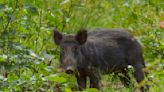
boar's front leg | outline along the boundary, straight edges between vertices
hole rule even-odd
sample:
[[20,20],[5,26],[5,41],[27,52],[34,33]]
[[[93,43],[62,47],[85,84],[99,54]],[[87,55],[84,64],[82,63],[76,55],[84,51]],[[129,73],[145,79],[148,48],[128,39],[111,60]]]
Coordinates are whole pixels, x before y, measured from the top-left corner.
[[86,88],[86,75],[82,74],[78,74],[80,75],[76,75],[78,86],[80,91],[81,90],[82,90]]
[[89,74],[90,82],[90,88],[95,88],[99,89],[99,85],[100,75],[98,71],[93,71]]

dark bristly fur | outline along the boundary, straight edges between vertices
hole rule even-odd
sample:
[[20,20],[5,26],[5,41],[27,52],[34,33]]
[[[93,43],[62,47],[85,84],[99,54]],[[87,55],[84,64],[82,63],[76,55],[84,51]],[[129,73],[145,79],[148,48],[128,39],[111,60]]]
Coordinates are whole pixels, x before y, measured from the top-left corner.
[[[55,28],[54,33],[54,39],[55,43],[61,47],[60,60],[63,67],[68,74],[73,73],[76,75],[78,84],[80,90],[86,88],[86,77],[88,76],[90,79],[90,87],[97,88],[99,88],[99,84],[100,76],[101,73],[105,73],[116,72],[114,73],[120,72],[126,76],[124,77],[120,77],[120,78],[122,82],[126,86],[130,86],[130,78],[127,73],[126,69],[128,65],[132,65],[134,69],[134,75],[138,83],[139,83],[144,80],[144,74],[143,69],[145,66],[144,59],[142,53],[142,49],[139,43],[132,36],[128,31],[120,29],[97,29],[93,31],[88,31],[84,29],[79,31],[76,35],[64,35],[60,34]],[[142,87],[141,90],[144,91],[144,87]]]

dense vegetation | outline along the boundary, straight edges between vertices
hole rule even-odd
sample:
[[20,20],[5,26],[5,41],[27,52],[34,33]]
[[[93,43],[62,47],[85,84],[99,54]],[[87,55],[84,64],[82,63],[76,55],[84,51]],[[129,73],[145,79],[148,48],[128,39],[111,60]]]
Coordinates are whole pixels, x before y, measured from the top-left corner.
[[[144,80],[149,83],[151,92],[162,92],[164,83],[164,71],[163,73],[164,65],[164,29],[160,28],[160,22],[164,20],[164,0],[0,0],[0,92],[7,92],[34,91],[41,91],[50,92],[54,91],[71,92],[77,90],[77,85],[74,76],[68,75],[59,71],[58,66],[59,51],[57,46],[55,46],[52,37],[52,28],[55,27],[64,33],[73,33],[77,32],[81,28],[85,28],[90,29],[99,27],[112,28],[121,28],[128,29],[142,44],[144,51],[144,56],[147,63],[147,67],[145,70],[149,72],[149,77],[151,81]],[[102,90],[105,92],[129,92],[130,89],[124,87],[120,84],[118,79],[113,77],[112,75],[104,75],[102,79]],[[87,89],[83,91],[90,92],[97,92],[97,89]],[[104,81],[108,79],[108,82]]]

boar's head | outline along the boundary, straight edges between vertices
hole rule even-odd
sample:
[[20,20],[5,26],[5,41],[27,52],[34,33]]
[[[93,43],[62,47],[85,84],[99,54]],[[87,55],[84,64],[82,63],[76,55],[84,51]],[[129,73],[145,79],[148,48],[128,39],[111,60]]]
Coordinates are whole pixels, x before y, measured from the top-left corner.
[[60,61],[61,65],[64,69],[67,74],[72,74],[76,71],[77,67],[78,61],[80,58],[79,56],[80,48],[84,43],[85,45],[85,43],[87,39],[87,31],[85,29],[79,30],[77,34],[73,35],[67,34],[68,35],[64,34],[64,35],[60,33],[60,32],[55,29],[53,31],[53,35],[55,44],[59,46],[60,48]]

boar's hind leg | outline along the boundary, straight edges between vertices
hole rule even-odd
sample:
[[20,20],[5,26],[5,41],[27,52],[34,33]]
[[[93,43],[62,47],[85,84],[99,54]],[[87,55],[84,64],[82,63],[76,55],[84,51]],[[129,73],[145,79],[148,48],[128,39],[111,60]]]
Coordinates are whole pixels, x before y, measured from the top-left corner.
[[[145,68],[145,64],[143,56],[142,48],[138,42],[136,41],[138,40],[133,40],[133,44],[131,48],[129,49],[128,53],[127,57],[128,55],[128,60],[129,64],[131,64],[133,66],[134,70],[134,77],[135,77],[137,82],[140,83],[144,80],[144,73],[143,69]],[[146,92],[144,91],[145,89],[145,87],[142,86],[141,88],[142,92]],[[146,90],[148,90],[147,86],[148,87],[147,85]]]
[[128,73],[128,70],[124,69],[125,70],[121,70],[122,75],[118,75],[118,76],[123,84],[125,85],[123,86],[130,87],[132,85],[130,77]]
[[[144,75],[143,68],[146,66],[142,64],[137,64],[135,65],[134,66],[134,75],[138,83],[141,83],[144,79]],[[147,84],[146,87],[142,86],[141,87],[141,91],[144,92],[149,90],[149,88]]]
[[80,75],[78,76],[79,75],[76,76],[79,89],[80,90],[82,90],[86,88],[86,75]]

